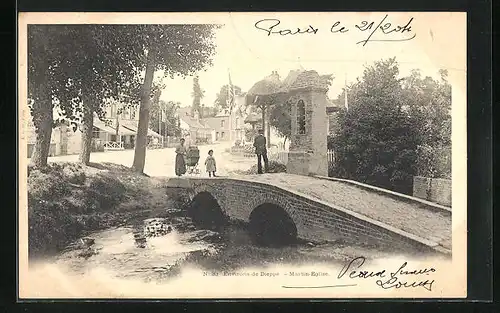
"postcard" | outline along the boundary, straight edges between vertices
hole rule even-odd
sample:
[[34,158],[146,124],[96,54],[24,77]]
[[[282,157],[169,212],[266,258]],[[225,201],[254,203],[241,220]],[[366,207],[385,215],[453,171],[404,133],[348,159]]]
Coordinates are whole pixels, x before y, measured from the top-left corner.
[[310,298],[314,299],[359,298],[466,298],[466,255],[467,204],[466,141],[466,12],[336,12],[104,13],[20,12],[18,30],[19,252],[18,299],[191,299]]

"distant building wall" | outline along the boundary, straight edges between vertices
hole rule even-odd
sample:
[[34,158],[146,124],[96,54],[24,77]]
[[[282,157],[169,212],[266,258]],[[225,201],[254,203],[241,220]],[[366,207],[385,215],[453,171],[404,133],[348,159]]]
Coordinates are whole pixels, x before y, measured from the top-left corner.
[[81,131],[77,128],[75,132],[70,126],[67,131],[67,154],[76,154],[80,153],[81,147],[81,139],[82,135]]
[[433,202],[443,205],[447,206],[451,206],[452,192],[452,181],[448,179],[428,178],[427,177],[415,176],[413,182],[413,196]]
[[[60,127],[56,127],[56,128],[52,130],[51,137],[49,152],[49,156],[55,156],[59,155],[65,150],[61,148],[62,139],[64,135]],[[33,123],[29,123],[27,130],[27,157],[30,158],[34,150],[36,139],[36,132]]]

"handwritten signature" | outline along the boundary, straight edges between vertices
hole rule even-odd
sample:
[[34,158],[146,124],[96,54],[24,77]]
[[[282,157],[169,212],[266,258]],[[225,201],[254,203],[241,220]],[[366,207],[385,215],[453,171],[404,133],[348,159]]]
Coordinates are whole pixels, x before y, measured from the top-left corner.
[[[377,271],[371,271],[361,270],[361,269],[365,262],[365,257],[357,257],[345,265],[338,274],[339,279],[343,277],[350,270],[348,277],[352,279],[357,279],[378,278],[375,283],[383,289],[389,289],[393,288],[398,289],[404,287],[421,287],[431,291],[434,280],[429,279],[423,280],[405,280],[409,276],[413,277],[421,275],[427,275],[437,271],[433,268],[428,268],[413,270],[407,270],[407,262],[405,262],[395,271],[389,272],[385,269]],[[353,270],[354,267],[358,270]]]
[[[353,280],[366,279],[376,279],[375,284],[384,289],[416,288],[421,287],[431,292],[435,279],[425,279],[425,277],[432,273],[436,272],[436,268],[408,269],[408,264],[406,261],[398,267],[396,271],[391,271],[384,269],[373,271],[364,270],[363,266],[366,260],[365,257],[361,256],[353,259],[343,266],[337,277],[339,279],[346,277]],[[358,284],[345,284],[341,285],[315,286],[282,286],[285,288],[322,288],[345,287],[355,286]]]
[[[416,33],[410,34],[413,32],[412,27],[413,16],[405,25],[394,25],[387,21],[388,15],[386,14],[379,22],[364,20],[355,25],[354,28],[361,32],[367,32],[368,34],[367,38],[356,43],[364,46],[369,42],[393,42],[408,41],[413,39],[416,37]],[[307,35],[316,35],[321,29],[310,24],[306,26],[304,25],[300,27],[286,28],[281,27],[281,21],[278,19],[263,19],[258,21],[254,25],[255,28],[266,33],[268,37],[273,35],[284,36]],[[339,21],[335,21],[330,28],[330,33],[344,34],[350,31],[350,29]],[[388,34],[405,34],[408,33],[406,37],[389,38]],[[383,36],[377,39],[377,35]]]

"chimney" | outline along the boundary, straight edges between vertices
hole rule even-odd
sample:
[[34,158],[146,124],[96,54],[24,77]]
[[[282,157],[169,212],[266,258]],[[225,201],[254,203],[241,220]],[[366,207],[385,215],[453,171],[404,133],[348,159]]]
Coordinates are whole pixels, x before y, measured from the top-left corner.
[[272,80],[279,80],[280,78],[279,73],[278,75],[277,71],[272,71],[271,75],[268,77]]

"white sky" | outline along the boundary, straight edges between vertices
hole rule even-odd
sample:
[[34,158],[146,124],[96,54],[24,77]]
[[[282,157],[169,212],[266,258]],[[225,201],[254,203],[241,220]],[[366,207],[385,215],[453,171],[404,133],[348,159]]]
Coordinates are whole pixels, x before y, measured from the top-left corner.
[[[364,20],[375,22],[374,28],[384,17],[386,13],[336,13],[260,13],[244,14],[238,13],[218,15],[216,21],[226,25],[217,32],[216,41],[217,47],[213,65],[205,71],[199,73],[201,87],[205,90],[205,97],[201,102],[211,107],[221,86],[228,83],[228,68],[230,71],[233,84],[241,87],[246,92],[254,83],[268,75],[275,69],[283,80],[290,70],[299,69],[315,70],[321,74],[333,74],[335,78],[329,92],[330,98],[336,98],[340,92],[346,77],[348,83],[362,75],[364,64],[371,64],[375,61],[395,56],[400,65],[400,75],[407,75],[413,69],[420,69],[422,74],[437,77],[437,73],[440,68],[446,68],[451,72],[463,72],[466,66],[465,59],[465,14],[445,12],[439,13],[389,13],[384,23],[390,22],[395,26],[399,25],[403,26],[413,17],[411,33],[395,33],[385,36],[379,31],[373,35],[371,39],[401,39],[417,34],[413,40],[394,42],[369,42],[364,46],[355,43],[366,38],[371,31],[361,32],[353,26]],[[184,106],[191,105],[192,77],[185,78],[165,79],[167,86],[163,91],[161,98],[165,100],[179,101]],[[265,18],[278,18],[282,23],[276,27],[282,29],[299,27],[304,30],[310,25],[319,29],[317,34],[300,34],[292,36],[270,35],[254,27],[255,22]],[[330,28],[338,20],[350,30],[346,33],[336,34],[330,32]]]

